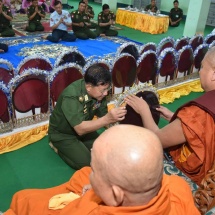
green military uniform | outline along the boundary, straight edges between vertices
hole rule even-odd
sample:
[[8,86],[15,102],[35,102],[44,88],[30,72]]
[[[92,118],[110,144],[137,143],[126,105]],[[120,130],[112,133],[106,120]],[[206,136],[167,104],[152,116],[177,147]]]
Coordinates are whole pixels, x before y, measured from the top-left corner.
[[[183,16],[183,10],[179,8],[177,10],[174,8],[172,8],[170,12],[169,16],[173,22],[174,22],[180,19],[181,18],[182,20]],[[179,26],[180,22],[181,21],[177,22],[175,25],[171,25],[171,24],[170,22],[170,26],[175,27]]]
[[[94,12],[93,8],[89,5],[85,6],[87,7],[87,13],[88,13],[94,16]],[[91,21],[90,20],[91,26],[89,27],[95,29],[97,26],[97,24]],[[89,19],[92,19],[90,16]]]
[[154,7],[154,12],[156,13],[158,9],[157,6],[153,6],[150,4],[145,7],[145,11],[152,10]]
[[[11,20],[8,20],[1,12],[0,14],[0,33],[1,33],[0,35],[3,37],[10,37],[15,35],[14,29],[13,31],[10,21]],[[8,7],[4,5],[2,7],[3,12],[9,16],[12,17],[11,11],[10,11],[9,7]]]
[[[31,21],[30,19],[27,28],[26,26],[26,31],[30,32],[39,31],[44,31],[44,28],[40,21],[41,21],[41,16],[37,13]],[[35,6],[32,5],[28,7],[27,12],[28,18],[32,16],[35,12]],[[38,12],[39,10],[41,14],[45,15],[45,11],[44,11],[43,7],[38,5]]]
[[58,153],[63,160],[74,169],[79,169],[85,166],[89,166],[91,157],[90,154],[90,150],[94,141],[98,137],[98,133],[96,131],[82,136],[80,136],[75,132],[74,127],[79,124],[83,121],[88,121],[93,119],[94,115],[100,117],[104,116],[107,112],[107,103],[106,99],[105,99],[98,103],[96,100],[89,96],[87,92],[85,87],[85,83],[83,79],[71,83],[63,92],[60,96],[58,100],[54,110],[51,115],[50,120],[49,129],[48,133],[49,133],[50,140],[53,144],[58,150]]
[[101,12],[98,14],[98,26],[96,32],[98,36],[101,34],[105,34],[107,36],[117,36],[118,34],[119,33],[115,30],[110,29],[110,25],[106,26],[103,27],[99,26],[100,23],[107,23],[111,20],[115,20],[115,14],[111,11],[107,14],[107,15],[103,13],[105,12]]
[[77,38],[82,39],[88,39],[90,38],[95,39],[97,36],[97,34],[89,29],[89,28],[85,23],[90,23],[90,20],[88,16],[85,12],[81,13],[80,14],[79,10],[75,10],[77,11],[73,11],[71,15],[72,21],[72,22],[77,23],[81,23],[82,21],[85,24],[84,27],[74,26],[72,27],[75,35],[76,35]]

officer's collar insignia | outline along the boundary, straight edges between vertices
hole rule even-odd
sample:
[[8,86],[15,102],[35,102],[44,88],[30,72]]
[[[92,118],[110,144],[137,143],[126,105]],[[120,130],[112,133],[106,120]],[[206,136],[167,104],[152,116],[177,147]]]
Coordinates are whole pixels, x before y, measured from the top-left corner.
[[88,102],[88,95],[87,94],[84,96],[86,102],[87,100]]
[[84,101],[84,97],[83,96],[79,96],[79,102],[83,103],[82,102]]

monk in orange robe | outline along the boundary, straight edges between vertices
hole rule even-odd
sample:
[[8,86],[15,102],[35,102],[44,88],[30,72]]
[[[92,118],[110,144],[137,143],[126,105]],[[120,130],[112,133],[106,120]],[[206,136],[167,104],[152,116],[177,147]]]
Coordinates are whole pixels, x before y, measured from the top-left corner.
[[[117,125],[109,129],[100,135],[94,143],[91,153],[92,158],[91,163],[91,167],[85,167],[75,173],[70,180],[70,181],[60,186],[43,190],[30,189],[18,192],[14,196],[10,208],[4,215],[58,215],[89,215],[113,214],[116,215],[130,214],[161,215],[201,215],[194,204],[190,188],[186,182],[180,177],[163,175],[163,151],[161,143],[154,133],[146,129],[131,125]],[[71,192],[80,195],[75,200],[67,198]],[[52,204],[52,209],[49,208]]]
[[202,87],[206,93],[197,99],[186,104],[177,110],[175,114],[164,107],[157,108],[161,115],[171,123],[160,130],[154,122],[151,113],[147,104],[144,100],[135,96],[128,96],[124,101],[133,108],[141,117],[145,128],[147,128],[155,132],[158,136],[164,148],[167,148],[173,160],[178,168],[199,185],[204,177],[212,167],[215,159],[215,69],[215,49],[213,46],[206,54],[202,62],[202,66],[200,70],[200,79]]

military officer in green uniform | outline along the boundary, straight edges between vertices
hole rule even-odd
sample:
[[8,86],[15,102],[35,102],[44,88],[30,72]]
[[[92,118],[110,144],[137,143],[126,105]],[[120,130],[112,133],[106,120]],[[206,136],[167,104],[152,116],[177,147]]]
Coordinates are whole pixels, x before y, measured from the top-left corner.
[[72,20],[72,26],[74,33],[75,34],[77,38],[85,40],[91,38],[91,39],[95,39],[97,36],[97,34],[91,30],[90,29],[91,25],[90,20],[88,14],[85,13],[86,5],[84,1],[80,1],[78,10],[72,12],[71,16]]
[[182,21],[183,15],[183,10],[178,7],[179,6],[179,2],[176,0],[173,2],[174,8],[173,7],[170,11],[169,17],[170,21],[169,24],[171,27],[175,27],[179,26],[181,19]]
[[43,8],[43,7],[38,5],[38,0],[32,0],[32,5],[27,8],[27,12],[28,18],[29,20],[28,25],[25,30],[29,32],[42,31],[44,31],[44,28],[42,24],[41,23],[41,18],[45,18],[45,12]]
[[[111,85],[111,73],[103,67],[99,66],[98,64],[94,64],[87,69],[83,79],[78,80],[69,85],[61,94],[58,99],[57,103],[50,117],[49,129],[48,133],[52,146],[61,158],[70,166],[75,169],[79,169],[85,166],[89,166],[91,158],[90,155],[90,150],[94,141],[98,136],[97,130],[112,123],[123,120],[126,113],[125,107],[114,108],[107,113],[107,104],[106,97]],[[99,119],[92,120],[96,115]]]
[[95,29],[97,26],[97,24],[91,20],[93,19],[95,14],[94,15],[94,11],[92,7],[92,5],[91,7],[88,3],[88,0],[82,0],[85,2],[86,6],[85,12],[88,16],[90,20],[91,26],[88,27],[91,28]]
[[13,18],[11,12],[9,8],[3,4],[2,0],[0,0],[0,36],[3,37],[10,37],[15,35],[15,33],[12,28],[11,23],[10,23]]
[[104,4],[102,7],[102,13],[101,11],[98,15],[98,26],[96,32],[98,36],[117,36],[118,34],[119,33],[115,30],[110,29],[111,25],[114,25],[115,23],[115,15],[111,10],[110,12],[109,6],[108,4]]
[[149,11],[149,10],[154,13],[156,13],[158,9],[156,5],[156,0],[151,0],[151,4],[150,4],[145,7],[145,11]]

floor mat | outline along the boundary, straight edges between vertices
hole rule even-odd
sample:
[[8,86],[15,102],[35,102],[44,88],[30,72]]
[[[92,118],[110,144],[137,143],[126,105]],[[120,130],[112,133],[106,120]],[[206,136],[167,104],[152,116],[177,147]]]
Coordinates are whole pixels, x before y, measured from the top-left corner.
[[[22,36],[38,35],[39,34],[51,33],[52,31],[52,30],[49,24],[49,21],[45,21],[45,23],[43,20],[42,24],[44,27],[44,31],[40,31],[30,32],[25,31],[25,28],[27,24],[25,23],[18,23],[13,27],[16,34]],[[68,32],[72,32],[72,29],[70,28],[69,27]]]

